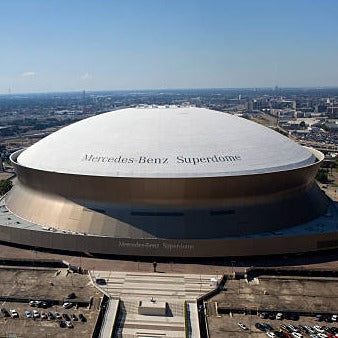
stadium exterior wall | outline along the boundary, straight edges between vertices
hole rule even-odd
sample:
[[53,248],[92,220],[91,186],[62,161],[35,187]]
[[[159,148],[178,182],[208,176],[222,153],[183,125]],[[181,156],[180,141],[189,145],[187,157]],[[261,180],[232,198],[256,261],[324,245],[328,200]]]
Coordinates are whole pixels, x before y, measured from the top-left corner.
[[[186,178],[123,178],[66,174],[37,170],[19,165],[15,160],[20,152],[13,154],[11,158],[18,176],[18,181],[6,199],[7,208],[16,215],[30,222],[63,230],[116,238],[142,239],[193,240],[219,239],[229,236],[242,236],[291,227],[318,217],[326,211],[328,200],[315,183],[314,178],[323,156],[320,152],[312,150],[318,159],[314,164],[296,169],[271,173],[237,176]],[[165,217],[155,217],[161,214]]]
[[15,243],[32,247],[98,254],[143,256],[184,257],[212,257],[268,255],[292,253],[306,252],[338,248],[338,232],[332,232],[316,234],[307,234],[295,236],[277,236],[271,237],[212,240],[185,240],[179,241],[151,239],[138,239],[120,238],[120,239],[108,237],[90,236],[56,233],[52,233],[45,231],[37,231],[4,226],[0,226],[0,240],[6,242]]

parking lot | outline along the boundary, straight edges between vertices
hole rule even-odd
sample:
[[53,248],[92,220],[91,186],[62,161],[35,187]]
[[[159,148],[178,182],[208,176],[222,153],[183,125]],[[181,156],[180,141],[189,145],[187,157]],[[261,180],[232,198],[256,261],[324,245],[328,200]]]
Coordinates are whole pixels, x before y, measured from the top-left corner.
[[[284,320],[276,320],[262,319],[255,315],[234,314],[231,318],[229,315],[211,316],[208,320],[210,337],[212,338],[237,337],[235,338],[244,337],[251,337],[256,338],[263,337],[267,337],[266,333],[261,331],[255,327],[255,323],[266,323],[272,326],[274,330],[280,330],[280,325],[282,324],[287,325],[291,324],[295,327],[301,325],[305,326],[306,325],[313,327],[315,325],[324,325],[330,327],[338,327],[338,323],[333,323],[319,322],[315,321],[313,317],[302,317],[301,315],[298,321]],[[243,330],[238,326],[238,322],[244,323],[249,329],[248,331]],[[305,337],[310,337],[310,335],[304,333],[300,333]]]
[[[4,267],[0,269],[0,294],[1,300],[0,309],[4,308],[9,312],[14,308],[18,313],[20,318],[5,317],[3,313],[0,313],[0,335],[7,336],[11,334],[21,337],[91,337],[96,323],[100,307],[101,295],[91,284],[88,275],[83,275],[69,272],[67,269],[58,269],[6,268]],[[28,300],[47,300],[47,307],[31,307]],[[42,313],[46,313],[51,312],[54,316],[57,311],[63,319],[49,318],[41,318]],[[39,318],[28,318],[25,314],[25,309],[32,313],[35,309],[39,314]],[[75,304],[69,309],[65,309],[62,305],[66,300]],[[69,324],[73,328],[68,328],[65,324],[67,318],[63,318],[64,313],[69,316]],[[67,300],[67,296],[71,293],[75,293],[75,299]],[[86,319],[83,323],[79,318],[79,314],[83,314]],[[60,321],[62,321],[64,327],[60,327]],[[74,321],[71,317],[74,314],[76,317]],[[80,304],[84,306],[76,306]]]
[[[207,321],[211,338],[230,337],[267,337],[266,333],[259,330],[255,327],[255,323],[266,323],[272,326],[274,330],[280,330],[280,324],[288,325],[291,324],[295,326],[304,325],[312,326],[317,325],[331,327],[338,327],[338,323],[319,322],[315,320],[315,314],[337,314],[338,310],[338,287],[337,278],[324,277],[270,276],[260,276],[252,280],[240,279],[236,280],[232,279],[227,280],[223,291],[211,298],[206,304],[207,312]],[[276,314],[280,312],[288,314],[299,314],[299,320],[282,319],[284,320],[268,319],[262,319],[256,314],[264,311]],[[238,326],[238,321],[243,323],[250,329],[246,331]],[[300,333],[305,337],[310,337],[310,334]]]
[[[36,310],[40,312],[40,318],[35,319],[31,318],[27,318],[24,314],[24,310],[26,309],[32,312],[33,309],[28,304],[20,303],[6,303],[1,305],[7,309],[7,310],[14,309],[19,313],[19,318],[14,318],[9,317],[4,318],[1,314],[0,321],[0,331],[7,334],[14,333],[23,337],[50,337],[54,336],[61,337],[86,337],[91,336],[90,333],[93,329],[96,322],[97,312],[86,309],[88,308],[72,309],[65,310],[62,306],[54,306],[44,309],[36,308]],[[74,313],[77,317],[81,312],[87,320],[86,322],[82,322],[79,320],[75,321],[71,321],[74,327],[73,329],[64,328],[60,328],[59,321],[55,319],[53,320],[41,319],[41,312],[52,312],[54,315],[56,311],[62,316],[65,312],[70,316]]]

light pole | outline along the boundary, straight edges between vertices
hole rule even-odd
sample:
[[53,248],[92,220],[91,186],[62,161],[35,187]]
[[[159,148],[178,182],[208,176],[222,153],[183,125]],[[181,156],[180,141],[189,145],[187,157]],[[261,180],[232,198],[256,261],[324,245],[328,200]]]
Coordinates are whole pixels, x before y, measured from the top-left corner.
[[235,263],[237,262],[233,260],[231,261],[232,271],[232,276],[234,273],[234,263]]

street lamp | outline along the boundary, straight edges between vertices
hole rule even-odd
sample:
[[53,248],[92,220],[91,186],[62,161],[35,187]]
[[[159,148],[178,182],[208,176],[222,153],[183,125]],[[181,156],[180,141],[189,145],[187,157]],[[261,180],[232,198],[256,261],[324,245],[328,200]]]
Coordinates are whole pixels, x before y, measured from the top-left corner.
[[232,276],[234,273],[234,263],[235,263],[237,262],[232,260],[231,262],[232,270]]

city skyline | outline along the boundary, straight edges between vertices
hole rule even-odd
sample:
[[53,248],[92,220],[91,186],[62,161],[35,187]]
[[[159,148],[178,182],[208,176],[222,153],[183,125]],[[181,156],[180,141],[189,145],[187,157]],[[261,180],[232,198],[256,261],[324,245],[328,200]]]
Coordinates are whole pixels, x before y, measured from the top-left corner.
[[1,12],[5,14],[0,23],[2,52],[0,56],[1,73],[0,80],[0,94],[17,93],[78,91],[170,89],[189,88],[228,88],[305,87],[338,87],[338,46],[335,41],[338,31],[338,24],[335,19],[338,9],[338,3],[330,0],[320,1],[292,1],[274,2],[262,0],[258,1],[160,1],[104,1],[99,4],[86,1],[51,1],[47,3],[38,1],[17,1],[0,3]]

